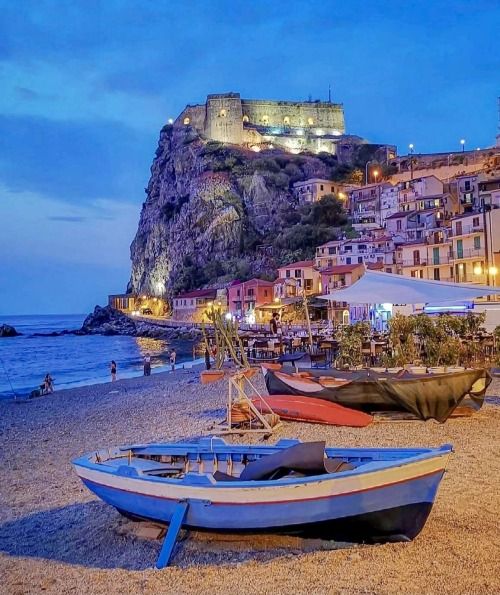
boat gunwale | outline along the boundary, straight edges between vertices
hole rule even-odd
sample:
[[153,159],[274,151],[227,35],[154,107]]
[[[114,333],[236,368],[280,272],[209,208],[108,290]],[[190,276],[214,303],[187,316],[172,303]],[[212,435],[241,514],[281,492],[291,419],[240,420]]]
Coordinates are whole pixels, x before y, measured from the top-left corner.
[[[445,444],[433,449],[381,449],[374,448],[369,450],[378,452],[385,450],[389,452],[409,450],[413,452],[422,450],[421,454],[392,460],[370,461],[354,469],[340,472],[292,478],[283,478],[279,480],[239,481],[216,481],[210,478],[210,474],[203,474],[193,473],[190,478],[188,473],[181,479],[166,477],[158,477],[142,473],[130,476],[121,475],[117,473],[117,467],[105,467],[105,461],[95,464],[91,459],[100,454],[109,454],[112,449],[105,449],[75,458],[72,463],[78,473],[78,467],[117,477],[176,487],[216,488],[221,489],[237,488],[254,489],[300,486],[306,486],[312,483],[339,480],[345,478],[349,479],[362,475],[367,476],[371,474],[417,463],[432,459],[438,459],[444,456],[448,457],[453,452],[452,444]],[[344,449],[347,451],[366,452],[367,449]],[[193,481],[194,477],[206,479],[206,482]],[[127,461],[127,456],[125,452],[122,457]],[[343,449],[335,449],[337,453]],[[331,449],[325,449],[326,454]],[[216,451],[208,451],[207,455],[211,453]],[[414,479],[411,477],[404,481]],[[226,444],[226,450],[230,450]]]

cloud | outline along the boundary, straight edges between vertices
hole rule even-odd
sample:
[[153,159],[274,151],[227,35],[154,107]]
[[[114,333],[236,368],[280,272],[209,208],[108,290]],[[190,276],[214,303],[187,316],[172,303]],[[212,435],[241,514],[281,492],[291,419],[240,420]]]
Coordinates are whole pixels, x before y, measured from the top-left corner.
[[31,191],[71,203],[90,203],[104,196],[109,199],[141,203],[156,142],[155,138],[131,129],[117,122],[104,121],[54,121],[40,117],[12,116],[0,116],[0,181],[12,191]]
[[52,221],[66,222],[73,223],[80,223],[86,221],[87,219],[86,217],[78,216],[50,216],[46,218]]

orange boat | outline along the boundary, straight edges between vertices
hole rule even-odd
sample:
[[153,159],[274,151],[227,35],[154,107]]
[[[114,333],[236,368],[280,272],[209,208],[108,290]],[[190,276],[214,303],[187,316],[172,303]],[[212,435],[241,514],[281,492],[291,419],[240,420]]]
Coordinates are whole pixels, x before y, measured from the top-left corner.
[[364,427],[370,424],[373,420],[373,416],[363,412],[347,408],[332,402],[307,396],[283,395],[271,395],[263,397],[264,401],[259,398],[252,399],[252,402],[261,413],[268,413],[273,412],[279,415],[282,419],[294,421],[299,421],[332,425],[358,427]]

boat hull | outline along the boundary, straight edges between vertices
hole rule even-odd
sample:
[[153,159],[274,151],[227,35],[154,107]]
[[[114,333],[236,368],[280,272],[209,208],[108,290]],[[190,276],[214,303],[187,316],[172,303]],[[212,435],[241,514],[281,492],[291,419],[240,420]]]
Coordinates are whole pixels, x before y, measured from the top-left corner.
[[122,475],[75,465],[78,474],[88,489],[104,501],[128,516],[169,524],[179,501],[187,501],[189,506],[183,526],[199,529],[226,532],[278,532],[320,536],[325,538],[352,541],[374,542],[412,539],[421,531],[432,507],[450,450],[448,449],[428,458],[414,462],[370,471],[370,463],[364,471],[358,470],[306,479],[301,482],[287,480],[270,482],[238,482],[238,488],[230,482],[207,482],[198,486],[171,485],[156,479]]
[[364,412],[345,407],[338,404],[322,399],[317,399],[310,397],[287,395],[273,395],[266,396],[264,400],[258,397],[253,399],[253,403],[261,413],[275,413],[285,420],[298,421],[330,425],[357,427],[365,427],[373,422],[373,417]]
[[487,388],[491,381],[491,377],[485,369],[468,370],[457,373],[401,377],[364,372],[350,373],[322,371],[321,375],[346,378],[349,382],[336,386],[322,386],[317,373],[311,372],[311,378],[302,378],[280,371],[263,368],[267,389],[270,395],[295,395],[327,400],[347,407],[367,412],[384,411],[408,411],[423,420],[434,419],[444,423],[466,396],[470,397],[476,409],[481,407]]

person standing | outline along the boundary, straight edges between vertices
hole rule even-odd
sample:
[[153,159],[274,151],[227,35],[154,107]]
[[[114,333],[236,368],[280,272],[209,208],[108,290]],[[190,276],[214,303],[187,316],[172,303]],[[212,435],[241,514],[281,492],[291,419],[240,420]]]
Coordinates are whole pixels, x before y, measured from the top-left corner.
[[272,335],[276,335],[277,333],[277,328],[278,328],[275,314],[274,312],[270,321],[270,330]]
[[47,373],[44,379],[44,382],[42,386],[44,387],[44,394],[48,394],[53,392],[54,391],[53,386],[53,380],[49,373]]
[[150,353],[146,353],[144,359],[144,376],[150,376],[151,374],[151,358],[149,354]]
[[176,359],[176,352],[174,347],[170,353],[170,362],[172,371],[176,370],[175,369]]
[[113,359],[110,366],[111,376],[112,383],[116,381],[117,368],[117,365],[115,361]]

